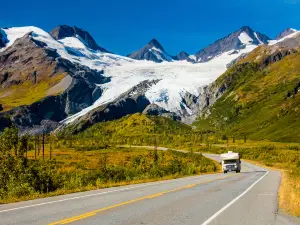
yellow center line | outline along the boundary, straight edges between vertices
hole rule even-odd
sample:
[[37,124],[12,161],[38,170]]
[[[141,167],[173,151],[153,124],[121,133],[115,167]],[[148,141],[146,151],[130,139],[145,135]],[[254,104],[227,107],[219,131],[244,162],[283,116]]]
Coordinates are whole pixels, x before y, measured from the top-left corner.
[[197,185],[213,182],[213,181],[225,179],[231,176],[235,176],[233,175],[227,175],[229,176],[213,179],[214,180],[209,180],[194,184],[192,184],[178,188],[150,195],[132,200],[127,201],[103,208],[86,213],[76,216],[64,219],[57,222],[52,223],[48,224],[50,225],[67,224],[93,216],[95,216],[97,213],[111,209],[122,206],[137,202],[143,200],[150,199],[162,196],[165,194],[170,193],[181,190],[195,187]]

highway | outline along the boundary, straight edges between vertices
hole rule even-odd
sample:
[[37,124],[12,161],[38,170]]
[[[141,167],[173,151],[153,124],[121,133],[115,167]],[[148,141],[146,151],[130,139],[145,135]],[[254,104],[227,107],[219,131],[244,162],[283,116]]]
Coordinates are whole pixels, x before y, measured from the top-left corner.
[[[249,225],[259,225],[300,224],[298,219],[284,215],[278,212],[277,203],[277,194],[280,181],[280,171],[269,171],[243,161],[241,173],[215,174],[202,175],[164,181],[118,187],[78,193],[4,205],[0,205],[0,224],[11,225],[37,225],[48,224],[52,225],[63,224],[73,224],[77,225],[84,224],[94,225],[98,224],[131,225],[149,224],[154,225],[198,224],[232,225],[236,224]],[[206,157],[217,159],[216,155],[205,154]]]

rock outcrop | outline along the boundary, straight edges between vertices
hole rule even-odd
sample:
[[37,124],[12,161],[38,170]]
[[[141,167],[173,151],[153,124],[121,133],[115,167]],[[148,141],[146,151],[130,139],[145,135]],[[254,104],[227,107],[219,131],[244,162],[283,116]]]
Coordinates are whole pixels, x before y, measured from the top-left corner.
[[157,116],[161,116],[169,118],[180,121],[182,119],[176,113],[168,111],[161,107],[156,104],[150,104],[144,109],[143,114]]

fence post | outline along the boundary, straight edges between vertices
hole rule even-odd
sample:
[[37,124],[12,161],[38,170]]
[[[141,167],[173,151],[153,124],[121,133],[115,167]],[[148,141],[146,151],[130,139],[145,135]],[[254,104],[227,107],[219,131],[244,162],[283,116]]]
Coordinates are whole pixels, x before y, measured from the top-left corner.
[[42,150],[43,158],[43,162],[45,160],[44,157],[44,152],[45,148],[44,150],[45,140],[45,135],[43,130],[42,139]]
[[37,151],[36,146],[37,148],[37,139],[35,135],[34,137],[34,143],[35,157],[35,161],[37,158]]
[[50,134],[49,139],[49,145],[50,157],[50,161],[52,158],[52,139]]

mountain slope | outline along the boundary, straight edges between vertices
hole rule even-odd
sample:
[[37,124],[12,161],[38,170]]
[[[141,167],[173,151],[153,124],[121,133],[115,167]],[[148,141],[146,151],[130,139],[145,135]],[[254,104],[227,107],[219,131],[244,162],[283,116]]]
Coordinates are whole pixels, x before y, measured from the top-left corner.
[[[46,96],[47,96],[47,90],[60,82],[67,75],[63,70],[59,68],[58,64],[55,60],[58,56],[55,51],[43,48],[43,43],[36,41],[28,34],[18,40],[8,49],[0,54],[0,86],[1,84],[0,93],[0,101],[4,110],[7,110],[23,104],[30,104]],[[62,87],[53,92],[54,95],[60,93],[64,88]],[[67,83],[65,88],[68,87]]]
[[[38,131],[53,129],[57,126],[59,122],[68,116],[81,110],[92,104],[101,94],[101,89],[94,83],[103,83],[108,80],[102,76],[103,72],[93,70],[78,64],[72,64],[71,62],[60,57],[57,50],[47,47],[44,38],[48,38],[52,41],[50,35],[37,28],[30,29],[10,29],[6,34],[9,41],[5,47],[0,50],[0,111],[5,111],[0,114],[0,130],[11,124],[18,126],[23,131],[32,128]],[[17,35],[22,35],[26,34],[18,39]]]
[[258,32],[254,32],[250,27],[246,26],[245,26],[225,37],[218,40],[212,44],[205,48],[197,52],[195,55],[197,62],[206,62],[223,53],[226,52],[232,51],[232,54],[234,54],[240,50],[245,48],[250,45],[258,46],[259,45],[263,44],[267,44],[269,40],[272,40],[268,37]]
[[161,45],[156,39],[152,39],[146,46],[139,50],[128,55],[128,57],[133,59],[140,60],[146,60],[155,62],[159,62],[168,61],[168,62],[172,61],[172,58],[166,53],[164,49]]
[[298,141],[300,137],[299,120],[300,96],[299,94],[300,86],[299,82],[300,78],[300,34],[274,45],[266,46],[261,46],[256,49],[245,58],[241,60],[218,79],[210,88],[211,90],[215,89],[222,90],[223,94],[211,105],[204,110],[196,123],[199,129],[212,128],[221,133],[240,138],[247,136],[252,139],[268,139],[274,141]]

